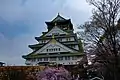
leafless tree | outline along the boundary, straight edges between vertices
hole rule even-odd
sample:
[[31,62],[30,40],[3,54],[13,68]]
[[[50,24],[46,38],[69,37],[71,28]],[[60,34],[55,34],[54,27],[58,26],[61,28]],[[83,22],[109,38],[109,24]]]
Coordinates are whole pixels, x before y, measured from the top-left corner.
[[86,22],[85,24],[80,26],[80,27],[84,28],[84,40],[87,42],[93,43],[91,47],[93,51],[91,52],[95,53],[96,57],[97,57],[95,62],[98,62],[105,66],[103,67],[107,69],[105,70],[108,71],[109,77],[110,79],[108,80],[119,80],[120,70],[120,64],[119,60],[120,56],[120,25],[119,15],[120,9],[120,0],[87,0],[87,2],[95,7],[93,10],[93,16],[92,16],[90,21]]

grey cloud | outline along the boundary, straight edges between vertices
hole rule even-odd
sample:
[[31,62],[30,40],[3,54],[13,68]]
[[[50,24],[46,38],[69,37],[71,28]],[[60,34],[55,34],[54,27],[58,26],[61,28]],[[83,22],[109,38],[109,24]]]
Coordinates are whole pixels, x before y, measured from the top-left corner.
[[[5,24],[5,28],[8,29],[12,28],[13,27],[15,29],[12,31],[16,31],[15,28],[16,27],[18,27],[14,24],[16,24],[17,21],[21,26],[21,28],[31,30],[30,32],[26,32],[26,33],[21,32],[21,34],[17,35],[19,33],[15,32],[17,36],[16,36],[13,38],[7,38],[9,37],[5,35],[2,33],[6,31],[2,30],[4,31],[0,31],[0,61],[3,61],[9,64],[15,64],[19,65],[20,64],[24,64],[24,59],[23,59],[20,57],[24,54],[27,54],[31,52],[31,51],[28,47],[29,44],[33,44],[37,43],[34,38],[36,36],[40,36],[41,32],[43,31],[47,31],[46,28],[47,28],[44,22],[46,21],[50,21],[52,19],[56,16],[58,12],[62,15],[68,18],[71,18],[75,25],[76,24],[80,24],[87,20],[90,16],[91,15],[89,10],[88,10],[89,8],[83,5],[81,7],[82,2],[85,2],[83,1],[76,1],[81,2],[79,6],[75,6],[76,3],[70,3],[68,2],[73,0],[33,0],[1,0],[0,3],[0,16],[4,19],[0,19],[1,20],[0,23]],[[8,30],[7,33],[10,34],[12,33]],[[80,10],[79,7],[85,8],[86,10],[80,8]],[[15,25],[13,26],[9,26],[9,24]],[[24,26],[23,28],[23,24],[27,24]],[[25,23],[20,23],[23,22]],[[1,29],[1,25],[0,27]],[[24,28],[25,27],[27,28]]]

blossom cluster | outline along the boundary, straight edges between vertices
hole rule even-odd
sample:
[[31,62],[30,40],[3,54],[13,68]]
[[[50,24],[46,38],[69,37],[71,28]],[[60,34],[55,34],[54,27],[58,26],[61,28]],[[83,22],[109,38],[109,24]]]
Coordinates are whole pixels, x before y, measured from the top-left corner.
[[54,67],[48,67],[48,68],[42,71],[38,72],[37,76],[37,80],[70,80],[71,79],[70,74],[66,69],[62,67],[58,68]]

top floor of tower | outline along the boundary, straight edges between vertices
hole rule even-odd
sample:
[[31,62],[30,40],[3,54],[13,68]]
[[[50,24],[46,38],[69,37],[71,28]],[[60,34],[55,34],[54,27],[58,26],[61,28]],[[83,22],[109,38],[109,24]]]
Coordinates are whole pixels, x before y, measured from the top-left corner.
[[62,30],[69,31],[73,31],[73,26],[71,22],[71,19],[67,19],[63,18],[60,14],[59,16],[59,12],[58,14],[52,21],[46,22],[45,23],[47,24],[47,28],[49,32],[54,26],[56,26],[62,29]]

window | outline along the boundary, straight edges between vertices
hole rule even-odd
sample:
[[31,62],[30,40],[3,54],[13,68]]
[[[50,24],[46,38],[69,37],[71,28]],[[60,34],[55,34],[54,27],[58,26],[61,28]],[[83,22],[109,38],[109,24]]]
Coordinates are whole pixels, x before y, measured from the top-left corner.
[[68,41],[68,38],[65,40]]
[[57,48],[55,48],[56,50],[57,52]]
[[59,50],[60,52],[60,47]]
[[51,51],[51,49],[48,50]]
[[74,56],[73,55],[72,60],[77,60],[77,58],[78,57]]
[[38,61],[42,61],[42,58],[39,58]]
[[43,40],[42,39],[42,43],[45,43],[47,41]]
[[47,51],[48,53],[48,48]]
[[55,51],[56,51],[55,47],[54,50]]
[[32,62],[35,62],[36,60],[37,59],[32,59]]
[[66,41],[71,41],[71,39],[69,38],[67,38]]
[[53,51],[53,49],[50,50]]
[[59,35],[59,33],[52,33],[52,35]]
[[44,61],[48,61],[48,58],[44,58]]
[[73,64],[73,62],[70,62],[70,64]]
[[53,52],[58,51],[60,51],[60,48],[54,48],[52,49],[46,49],[47,53],[48,52],[50,51],[51,52],[55,51]]
[[61,42],[62,40],[60,37],[59,41]]
[[72,41],[70,40],[72,39],[68,38],[69,41]]
[[70,57],[68,56],[64,58],[66,59],[64,60],[70,60]]
[[58,57],[58,60],[63,60],[63,57]]
[[50,61],[56,61],[56,57],[52,57],[51,59],[50,57]]

